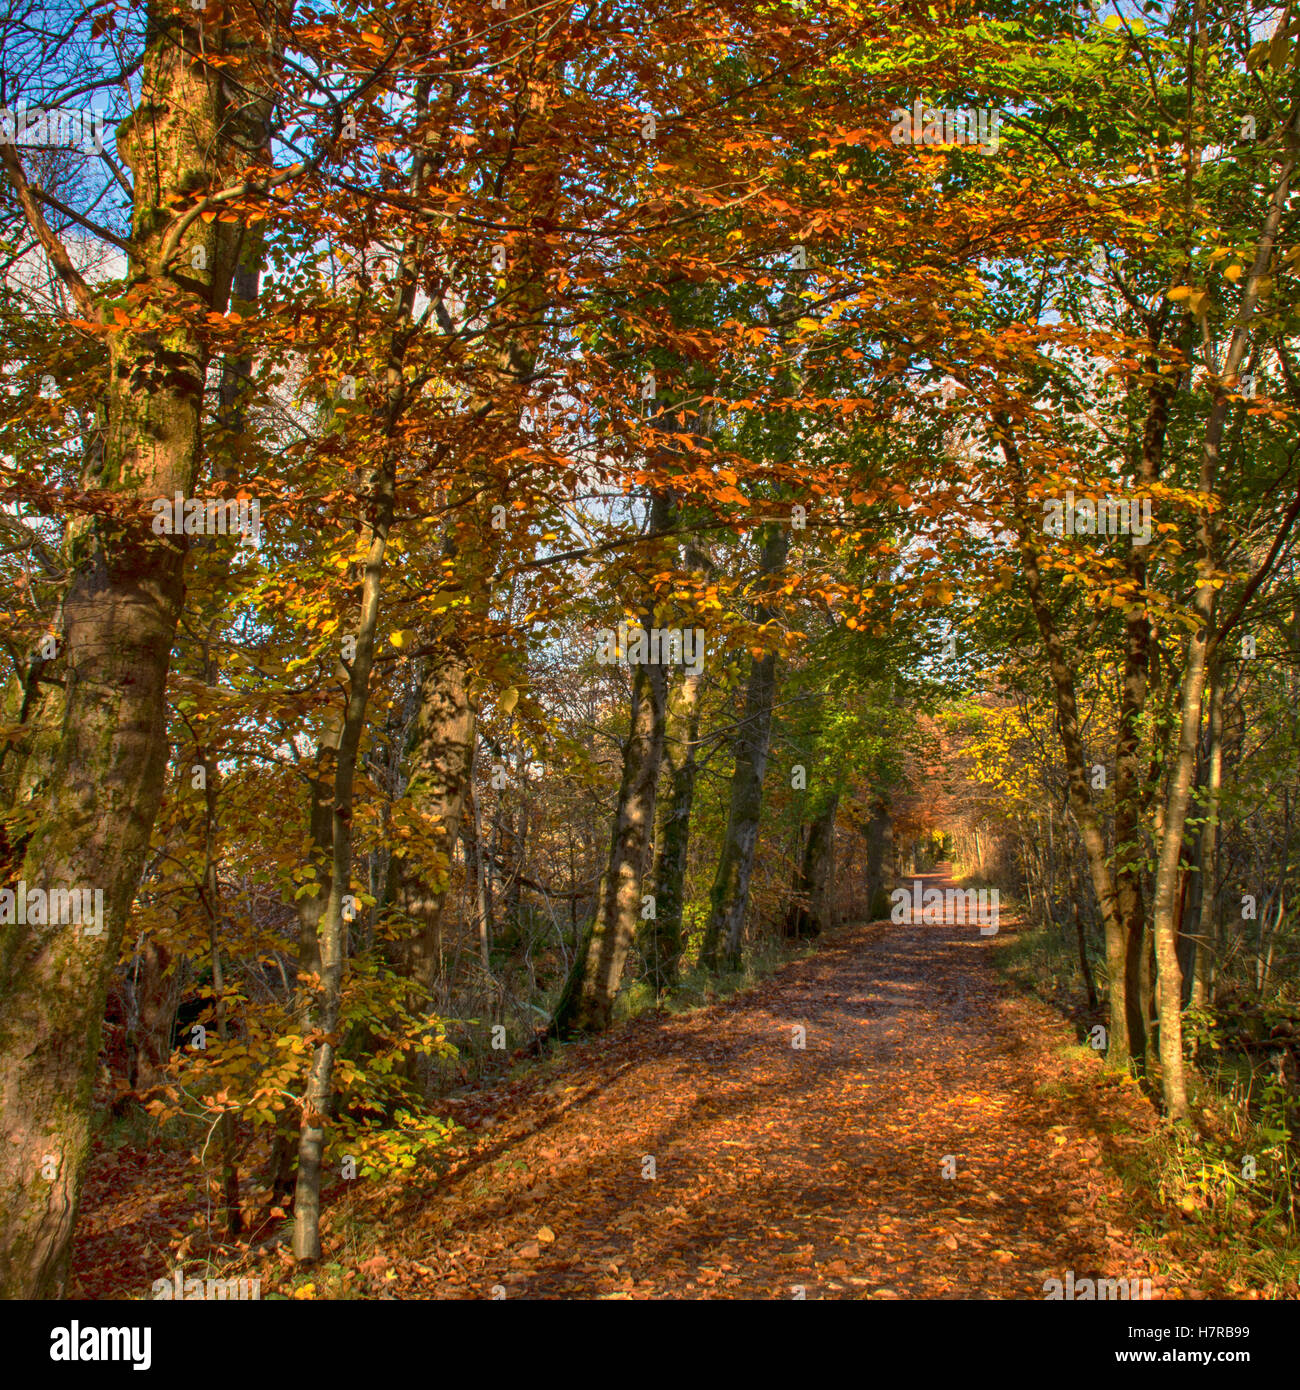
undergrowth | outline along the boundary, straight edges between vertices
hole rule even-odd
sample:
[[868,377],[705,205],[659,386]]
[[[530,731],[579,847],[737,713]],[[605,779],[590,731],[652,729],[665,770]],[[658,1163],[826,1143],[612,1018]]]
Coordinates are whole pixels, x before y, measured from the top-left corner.
[[[1168,1263],[1212,1268],[1235,1296],[1260,1288],[1295,1292],[1300,1276],[1300,1146],[1297,1142],[1300,1099],[1269,1063],[1216,1042],[1213,1020],[1201,1018],[1189,1030],[1189,1048],[1195,1045],[1200,1065],[1188,1064],[1195,1120],[1190,1126],[1159,1125],[1148,1140],[1112,1160],[1130,1198],[1144,1244],[1152,1255]],[[1106,976],[1104,959],[1091,961],[1100,997],[1096,1013],[1087,1008],[1073,933],[1028,927],[999,937],[994,948],[995,965],[1018,989],[1038,996],[1071,1021],[1082,1044],[1096,1021],[1104,1021]],[[1152,1098],[1159,1086],[1149,1080],[1143,1087]],[[1096,1073],[1113,1081],[1116,1073]]]

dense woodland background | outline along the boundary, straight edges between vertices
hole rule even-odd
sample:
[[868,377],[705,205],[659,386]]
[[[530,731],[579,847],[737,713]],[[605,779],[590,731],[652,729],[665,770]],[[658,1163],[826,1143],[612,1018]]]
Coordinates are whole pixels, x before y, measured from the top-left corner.
[[[105,1145],[203,1146],[207,1239],[227,1243],[290,1213],[297,1261],[319,1258],[322,1174],[420,1175],[450,1137],[450,1095],[651,1007],[684,1008],[745,985],[838,924],[889,917],[891,889],[941,865],[1003,895],[1005,968],[1058,1005],[1169,1122],[1168,1183],[1287,1260],[1295,1235],[1300,683],[1300,384],[1299,19],[1288,5],[1126,5],[407,0],[336,4],[13,4],[4,21],[0,105],[101,111],[103,151],[0,144],[2,835],[4,883],[103,889],[103,932],[6,919],[0,963],[0,1291],[12,1298],[62,1293],[87,1165]],[[1149,499],[1152,540],[1046,532],[1045,502],[1066,497]],[[258,535],[158,534],[152,502],[177,495],[257,503]],[[703,632],[701,668],[600,661],[619,623]],[[943,111],[999,112],[996,150],[943,142]],[[893,137],[917,101],[934,136],[908,145]]]

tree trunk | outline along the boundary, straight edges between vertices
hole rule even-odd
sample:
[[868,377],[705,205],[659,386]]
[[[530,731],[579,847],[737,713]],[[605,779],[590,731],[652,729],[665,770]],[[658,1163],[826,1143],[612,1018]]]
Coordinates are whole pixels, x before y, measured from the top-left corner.
[[889,899],[884,878],[884,866],[887,845],[892,842],[890,809],[888,797],[878,793],[873,799],[871,820],[868,825],[867,840],[867,916],[870,921],[885,920],[889,915]]
[[[107,988],[133,902],[161,795],[166,759],[165,695],[172,645],[183,602],[184,536],[155,537],[148,517],[119,514],[69,525],[70,578],[63,605],[64,711],[46,805],[24,853],[20,878],[34,886],[102,889],[105,915],[99,933],[8,925],[0,952],[0,1104],[6,1131],[0,1142],[0,1297],[44,1298],[62,1295],[89,1146],[90,1103]],[[196,219],[182,232],[175,208],[219,187],[234,124],[247,118],[253,66],[239,74],[245,91],[229,109],[220,69],[194,55],[224,49],[230,34],[186,11],[169,9],[166,22],[150,11],[139,108],[118,130],[118,149],[135,176],[128,292],[138,300],[131,323],[108,331],[107,431],[98,486],[145,507],[156,496],[190,495],[196,479],[206,367],[205,316],[225,310],[235,236],[230,224]],[[59,268],[60,251],[25,187],[20,156],[6,147],[3,159],[35,232]],[[100,316],[100,305],[69,264],[60,269],[87,318]]]
[[[763,783],[769,751],[771,723],[776,684],[776,653],[766,652],[752,659],[743,717],[737,734],[728,823],[711,896],[711,911],[701,951],[700,963],[710,970],[717,970],[719,947],[724,941],[728,967],[739,968],[742,936],[761,814]],[[770,527],[759,569],[760,583],[785,565],[790,533],[782,524]],[[772,611],[760,602],[755,616],[760,626],[770,620]]]
[[694,796],[702,675],[687,670],[674,684],[667,708],[663,756],[666,782],[657,807],[653,888],[656,916],[641,925],[640,946],[657,997],[676,989],[682,948],[682,913],[692,805]]
[[1248,276],[1207,425],[1201,457],[1199,484],[1202,508],[1198,516],[1197,588],[1192,607],[1200,628],[1189,637],[1181,685],[1177,750],[1169,775],[1153,897],[1153,926],[1159,970],[1160,1046],[1163,1098],[1167,1115],[1178,1121],[1188,1115],[1181,1026],[1182,992],[1174,917],[1176,880],[1200,737],[1203,694],[1211,653],[1216,591],[1213,586],[1216,546],[1213,519],[1207,510],[1213,502],[1221,442],[1230,406],[1229,389],[1222,382],[1235,383],[1249,344],[1263,279],[1268,274],[1295,164],[1300,110],[1296,110],[1290,123],[1290,139]]
[[[350,893],[353,785],[366,715],[379,614],[385,553],[394,510],[395,480],[391,454],[377,469],[372,479],[371,515],[363,533],[366,545],[354,659],[347,671],[347,694],[334,769],[332,801],[332,848],[329,887],[319,926],[320,956],[320,993],[313,1002],[310,1029],[316,1038],[308,1071],[300,1132],[294,1206],[293,1255],[300,1263],[317,1261],[321,1253],[319,1230],[321,1173],[327,1120],[332,1110],[334,1061],[337,1047],[347,936],[344,897]],[[390,391],[400,393],[400,375],[394,383],[390,366]]]
[[472,764],[477,708],[469,693],[467,662],[460,654],[440,651],[430,656],[422,679],[417,712],[408,750],[410,776],[406,796],[418,821],[411,839],[395,850],[388,869],[386,901],[399,915],[399,936],[382,942],[383,957],[396,974],[413,982],[422,1001],[437,983],[441,950],[441,922],[446,899],[451,857],[459,833]]
[[835,823],[839,799],[838,791],[830,799],[810,825],[796,880],[795,897],[787,912],[784,924],[784,936],[795,939],[815,936],[834,925],[829,918],[829,887],[833,876]]
[[1218,922],[1217,899],[1218,869],[1218,812],[1222,775],[1223,751],[1223,685],[1221,677],[1214,680],[1211,688],[1205,820],[1201,834],[1201,886],[1199,902],[1197,949],[1193,964],[1192,1006],[1199,1009],[1212,1008],[1214,1001],[1214,982],[1218,951]]
[[[561,1039],[578,1033],[604,1031],[609,1025],[628,951],[642,918],[641,867],[654,818],[659,767],[663,749],[666,667],[641,663],[634,668],[631,729],[624,751],[623,770],[607,867],[599,890],[597,915],[572,967],[554,1017],[551,1031]],[[654,615],[647,614],[649,627]]]
[[[664,748],[667,694],[667,666],[643,663],[633,666],[631,728],[623,753],[623,767],[607,864],[598,893],[596,918],[583,940],[558,1001],[549,1031],[561,1039],[578,1033],[605,1031],[610,1023],[627,954],[642,920],[642,869],[654,825],[659,773]],[[656,491],[651,502],[650,532],[657,535],[668,528],[676,506],[672,496]],[[642,618],[647,632],[656,622],[652,603]]]
[[1078,871],[1076,855],[1070,854],[1070,878],[1077,949],[1081,975],[1085,988],[1089,1011],[1096,1011],[1098,1004],[1097,993],[1088,957],[1086,928],[1082,913],[1080,877]]
[[[1069,803],[1084,848],[1093,889],[1099,904],[1104,928],[1110,986],[1107,1061],[1112,1065],[1125,1068],[1134,1060],[1127,943],[1102,829],[1091,797],[1071,662],[1048,601],[1037,556],[1035,533],[1023,512],[1018,518],[1020,550],[1030,602],[1047,655],[1067,772]],[[1025,483],[1022,460],[1005,418],[995,421],[1005,455],[1019,476],[1022,489]]]
[[470,814],[463,835],[466,852],[466,865],[474,911],[481,960],[484,971],[490,975],[490,947],[492,932],[492,913],[489,892],[487,862],[482,846],[482,823],[471,775],[466,794]]

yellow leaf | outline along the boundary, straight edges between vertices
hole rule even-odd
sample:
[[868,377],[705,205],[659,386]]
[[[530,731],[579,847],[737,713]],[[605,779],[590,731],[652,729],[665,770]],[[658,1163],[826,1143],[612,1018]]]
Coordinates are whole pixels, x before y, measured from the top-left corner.
[[389,640],[393,647],[399,650],[403,650],[410,646],[413,639],[413,634],[408,630],[398,630],[390,634]]
[[515,687],[508,687],[501,695],[498,701],[498,708],[504,714],[510,714],[517,704],[519,693]]

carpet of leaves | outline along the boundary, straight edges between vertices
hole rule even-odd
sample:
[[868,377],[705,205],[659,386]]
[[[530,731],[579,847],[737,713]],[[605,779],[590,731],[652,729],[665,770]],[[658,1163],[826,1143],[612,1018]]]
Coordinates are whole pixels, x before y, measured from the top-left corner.
[[[1099,1062],[1071,1047],[1073,1031],[1042,1002],[1012,992],[992,966],[989,941],[973,927],[876,924],[844,928],[743,995],[682,1016],[647,1015],[509,1081],[448,1104],[464,1131],[438,1176],[402,1183],[353,1183],[337,1194],[326,1220],[324,1265],[343,1272],[336,1296],[392,1298],[1041,1298],[1047,1278],[1151,1278],[1155,1298],[1224,1296],[1209,1269],[1170,1275],[1141,1253],[1114,1163],[1159,1123],[1135,1087],[1101,1078]],[[177,1214],[163,1196],[169,1180],[152,1167],[146,1210],[115,1212],[129,1197],[130,1179],[93,1179],[76,1264],[81,1296],[123,1296],[170,1268],[158,1229]],[[328,1297],[325,1281],[304,1287],[281,1244],[240,1262],[263,1277],[263,1293]]]

